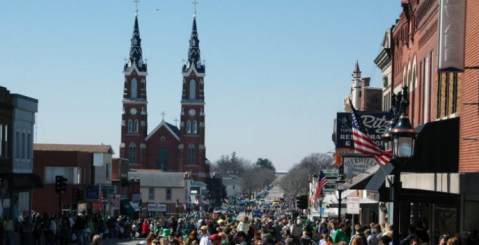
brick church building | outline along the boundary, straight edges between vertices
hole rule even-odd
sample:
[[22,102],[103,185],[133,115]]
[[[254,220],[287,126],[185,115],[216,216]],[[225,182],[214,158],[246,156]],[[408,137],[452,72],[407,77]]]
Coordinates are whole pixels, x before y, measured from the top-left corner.
[[209,178],[210,164],[206,157],[205,136],[204,86],[205,66],[201,60],[196,20],[196,15],[193,16],[193,23],[191,36],[189,42],[188,56],[182,68],[182,91],[177,93],[181,96],[181,117],[179,128],[163,120],[150,132],[148,132],[147,85],[148,66],[144,61],[142,55],[141,41],[138,20],[138,15],[136,15],[129,57],[124,66],[124,86],[121,133],[120,158],[129,159],[131,168],[146,169],[156,169],[173,172],[192,172],[194,180],[203,181]]

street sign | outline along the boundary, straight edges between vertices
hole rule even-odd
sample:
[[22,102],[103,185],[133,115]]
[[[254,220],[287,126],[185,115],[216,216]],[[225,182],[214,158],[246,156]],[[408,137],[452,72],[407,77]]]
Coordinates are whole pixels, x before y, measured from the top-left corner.
[[148,211],[154,212],[152,211],[162,212],[166,212],[167,210],[167,206],[165,204],[153,203],[149,203],[148,206]]
[[346,213],[351,214],[359,214],[360,208],[359,209],[360,199],[359,197],[347,197],[347,209]]
[[86,197],[86,201],[89,202],[98,202],[100,195],[99,186],[87,186]]

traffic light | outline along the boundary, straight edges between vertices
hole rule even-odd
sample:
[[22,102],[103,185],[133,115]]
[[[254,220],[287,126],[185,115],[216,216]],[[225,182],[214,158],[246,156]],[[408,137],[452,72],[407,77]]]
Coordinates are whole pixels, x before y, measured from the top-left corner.
[[78,189],[78,201],[83,201],[84,199],[84,193],[82,189]]
[[58,175],[57,174],[55,181],[55,192],[57,193],[61,193],[66,191],[67,179],[62,176]]
[[77,203],[79,200],[79,191],[81,191],[77,188],[73,188],[72,193],[72,202]]
[[308,196],[306,195],[302,195],[304,196],[299,196],[295,198],[296,207],[299,209],[307,209],[308,207]]

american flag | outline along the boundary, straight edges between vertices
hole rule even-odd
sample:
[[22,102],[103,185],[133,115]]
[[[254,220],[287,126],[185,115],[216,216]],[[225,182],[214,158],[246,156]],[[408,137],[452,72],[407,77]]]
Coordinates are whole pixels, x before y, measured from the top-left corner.
[[119,199],[118,199],[114,196],[109,198],[111,203],[116,207],[119,207],[120,204]]
[[353,105],[351,101],[350,102],[352,111],[351,115],[352,119],[352,123],[353,141],[356,152],[359,152],[368,155],[373,156],[379,164],[384,165],[389,162],[392,157],[392,151],[384,151],[380,149],[377,145],[369,136],[357,113],[357,112]]
[[187,210],[187,207],[186,203],[183,203],[182,206],[184,210]]
[[229,200],[225,198],[224,201],[224,203],[229,204]]
[[322,170],[321,169],[320,173],[316,186],[313,199],[315,200],[319,197],[321,193],[323,188],[328,184],[328,181]]
[[8,180],[6,179],[4,179],[0,187],[0,192],[3,194],[1,195],[5,195],[8,189]]

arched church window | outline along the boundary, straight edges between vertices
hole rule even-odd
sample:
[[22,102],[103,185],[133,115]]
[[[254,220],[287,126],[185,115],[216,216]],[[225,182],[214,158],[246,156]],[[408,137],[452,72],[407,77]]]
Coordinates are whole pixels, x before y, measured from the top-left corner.
[[162,148],[158,150],[157,155],[157,160],[156,165],[157,163],[157,169],[159,169],[165,171],[169,170],[169,160],[168,153],[167,149],[163,148]]
[[131,143],[129,147],[129,154],[128,158],[130,162],[130,164],[136,164],[137,162],[137,156],[136,145],[133,143]]
[[139,131],[139,121],[137,120],[135,120],[134,125],[134,132],[138,133]]
[[136,99],[137,97],[137,81],[134,77],[134,79],[132,79],[131,84],[131,97],[132,99]]
[[192,100],[196,99],[196,82],[193,80],[191,80],[190,84],[190,88],[189,92],[190,94],[189,99],[193,99]]
[[193,121],[193,133],[195,133],[196,135],[197,131],[197,121]]
[[188,148],[188,160],[187,164],[190,165],[194,165],[195,163],[195,146],[192,144],[190,144]]
[[131,133],[132,131],[133,125],[132,124],[132,120],[128,120],[128,132]]
[[188,134],[191,133],[191,121],[187,121],[187,132]]

